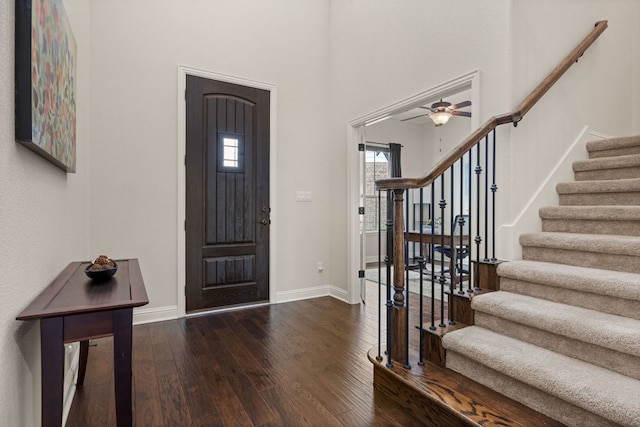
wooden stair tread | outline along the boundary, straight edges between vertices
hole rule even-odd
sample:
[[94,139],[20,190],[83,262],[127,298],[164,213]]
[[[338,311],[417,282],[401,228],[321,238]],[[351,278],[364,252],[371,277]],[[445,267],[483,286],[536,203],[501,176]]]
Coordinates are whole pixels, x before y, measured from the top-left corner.
[[470,426],[562,426],[564,425],[455,372],[426,362],[424,366],[414,363],[410,369],[405,369],[397,362],[390,368],[386,367],[387,359],[383,354],[381,361],[376,360],[377,346],[368,351],[368,358],[374,364],[375,387],[389,396],[423,422],[430,421],[440,426],[446,420],[451,423]]

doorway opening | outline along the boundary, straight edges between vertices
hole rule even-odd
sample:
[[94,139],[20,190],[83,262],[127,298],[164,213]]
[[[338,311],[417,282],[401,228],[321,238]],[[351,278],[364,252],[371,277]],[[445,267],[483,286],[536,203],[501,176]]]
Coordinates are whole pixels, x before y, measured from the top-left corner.
[[[423,175],[473,130],[478,127],[479,102],[478,71],[476,70],[392,105],[376,111],[353,121],[348,124],[349,182],[349,212],[363,212],[359,208],[364,207],[364,214],[352,215],[349,220],[349,302],[354,304],[365,300],[366,280],[377,275],[378,267],[376,263],[379,258],[384,259],[386,246],[378,244],[379,237],[377,227],[373,230],[370,223],[375,214],[366,215],[367,209],[375,208],[372,201],[376,193],[369,194],[367,171],[376,157],[369,152],[382,151],[391,143],[401,144],[402,177],[417,177]],[[473,101],[467,110],[471,112],[471,117],[455,117],[445,126],[435,126],[428,114],[424,114],[424,107],[442,99],[455,103],[467,100]],[[407,224],[411,230],[417,219],[412,208],[419,200],[419,191],[409,191],[406,196],[409,200],[409,220]]]

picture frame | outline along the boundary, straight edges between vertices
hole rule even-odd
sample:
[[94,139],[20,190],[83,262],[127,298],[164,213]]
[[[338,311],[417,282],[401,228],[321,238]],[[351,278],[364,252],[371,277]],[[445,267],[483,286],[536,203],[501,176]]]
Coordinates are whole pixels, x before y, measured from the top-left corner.
[[16,0],[15,39],[15,135],[16,141],[67,172],[74,173],[76,169],[76,89],[77,45],[64,8],[63,0]]

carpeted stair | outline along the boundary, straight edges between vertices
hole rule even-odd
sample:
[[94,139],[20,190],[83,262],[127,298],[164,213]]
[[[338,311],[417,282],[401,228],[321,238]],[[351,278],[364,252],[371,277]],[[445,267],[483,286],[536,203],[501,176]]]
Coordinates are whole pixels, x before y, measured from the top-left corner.
[[570,426],[602,426],[613,425],[640,426],[640,137],[624,137],[588,143],[589,160],[574,163],[575,182],[557,184],[560,206],[541,208],[542,232],[521,235],[523,259],[499,265],[500,291],[481,295],[472,299],[472,307],[475,311],[475,325],[444,335],[443,344],[447,351],[446,361],[447,367]]

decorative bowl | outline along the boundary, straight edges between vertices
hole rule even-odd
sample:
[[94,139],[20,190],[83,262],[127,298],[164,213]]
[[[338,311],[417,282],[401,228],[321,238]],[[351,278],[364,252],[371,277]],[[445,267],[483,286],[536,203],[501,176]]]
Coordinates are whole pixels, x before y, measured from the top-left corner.
[[93,263],[89,265],[85,268],[85,274],[95,282],[101,282],[109,280],[116,272],[118,268],[117,264],[114,260],[114,268],[108,268],[96,270],[89,269],[93,266]]

